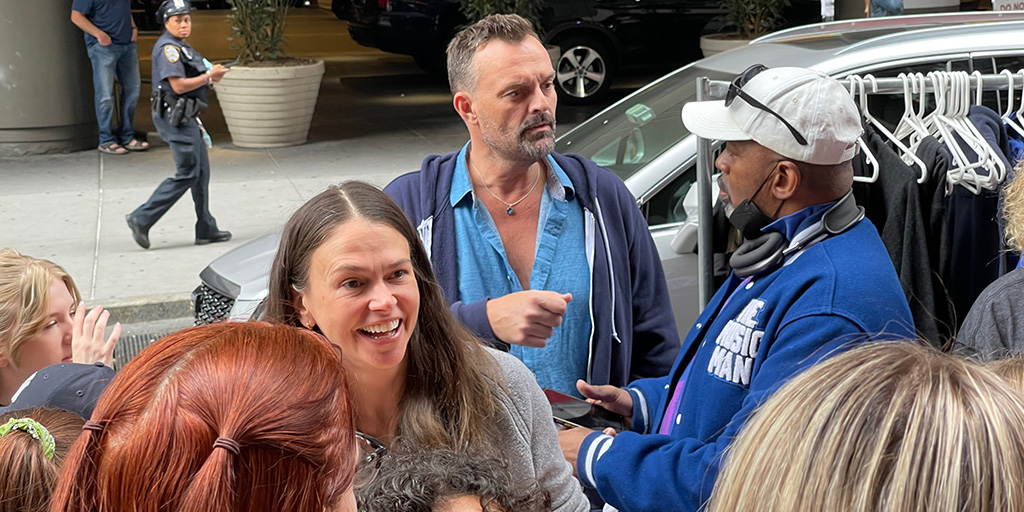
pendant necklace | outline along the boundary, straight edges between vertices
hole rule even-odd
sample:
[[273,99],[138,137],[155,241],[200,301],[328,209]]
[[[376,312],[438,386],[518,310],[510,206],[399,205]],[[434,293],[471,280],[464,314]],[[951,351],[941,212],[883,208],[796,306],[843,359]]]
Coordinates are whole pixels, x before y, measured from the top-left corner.
[[470,167],[476,172],[487,192],[507,207],[506,213],[510,216],[515,213],[514,206],[515,206],[523,201],[533,192],[540,180],[540,171],[539,169],[533,184],[525,195],[519,199],[511,203],[507,202],[490,190],[484,179],[479,171],[471,161],[469,161]]

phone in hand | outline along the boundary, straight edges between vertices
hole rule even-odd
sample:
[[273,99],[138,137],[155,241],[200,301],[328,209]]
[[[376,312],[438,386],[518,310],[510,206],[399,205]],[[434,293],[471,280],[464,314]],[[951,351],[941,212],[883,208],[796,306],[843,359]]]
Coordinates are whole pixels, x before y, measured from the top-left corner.
[[617,431],[625,430],[625,420],[622,416],[601,407],[551,389],[544,388],[544,392],[550,403],[554,420],[559,425],[571,428],[580,427],[601,430],[608,427],[612,427]]
[[234,60],[229,62],[221,64],[223,68],[230,68],[238,64],[238,60]]

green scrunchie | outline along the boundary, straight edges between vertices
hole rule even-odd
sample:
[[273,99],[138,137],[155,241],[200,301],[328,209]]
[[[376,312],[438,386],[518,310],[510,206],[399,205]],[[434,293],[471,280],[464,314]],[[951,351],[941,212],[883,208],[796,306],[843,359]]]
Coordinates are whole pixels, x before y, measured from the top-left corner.
[[22,430],[41,442],[44,450],[44,455],[49,459],[53,458],[55,451],[55,443],[54,439],[47,429],[35,419],[27,418],[12,418],[5,424],[0,427],[0,437],[5,436],[13,430]]

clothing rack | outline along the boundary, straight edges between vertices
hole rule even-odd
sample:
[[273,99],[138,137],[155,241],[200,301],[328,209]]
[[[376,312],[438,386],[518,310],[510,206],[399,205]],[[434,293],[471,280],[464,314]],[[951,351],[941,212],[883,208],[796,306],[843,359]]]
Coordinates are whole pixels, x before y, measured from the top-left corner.
[[[715,292],[713,285],[714,255],[712,245],[712,212],[714,200],[711,196],[711,179],[714,169],[714,161],[711,140],[696,136],[697,164],[698,222],[698,289],[699,310],[703,311]],[[837,80],[849,90],[854,87],[854,83],[863,84],[863,95],[903,93],[906,89],[904,78],[875,78],[870,75],[857,76],[851,81],[849,75]],[[711,79],[705,77],[697,77],[696,82],[696,101],[724,100],[731,82]],[[980,82],[982,92],[1009,90],[1010,83],[1007,74],[983,74],[976,72],[969,76],[970,87],[972,91],[977,91]],[[1015,87],[1024,87],[1024,70],[1013,73]],[[933,86],[929,79],[919,85],[916,91],[933,92]]]

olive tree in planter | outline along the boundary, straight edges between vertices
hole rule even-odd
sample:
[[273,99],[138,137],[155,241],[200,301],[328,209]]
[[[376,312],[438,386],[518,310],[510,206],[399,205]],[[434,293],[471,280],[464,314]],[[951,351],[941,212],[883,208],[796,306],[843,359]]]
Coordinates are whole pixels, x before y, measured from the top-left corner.
[[237,64],[214,87],[234,144],[241,147],[257,148],[291,146],[305,143],[314,111],[324,69],[324,61],[316,59],[285,58],[283,36],[290,0],[228,0],[232,8],[227,18],[232,27],[232,48],[238,51]]
[[737,28],[735,32],[701,36],[701,48],[705,56],[748,44],[752,40],[776,30],[782,24],[784,11],[790,4],[790,0],[725,0],[727,10],[725,16],[727,25]]

